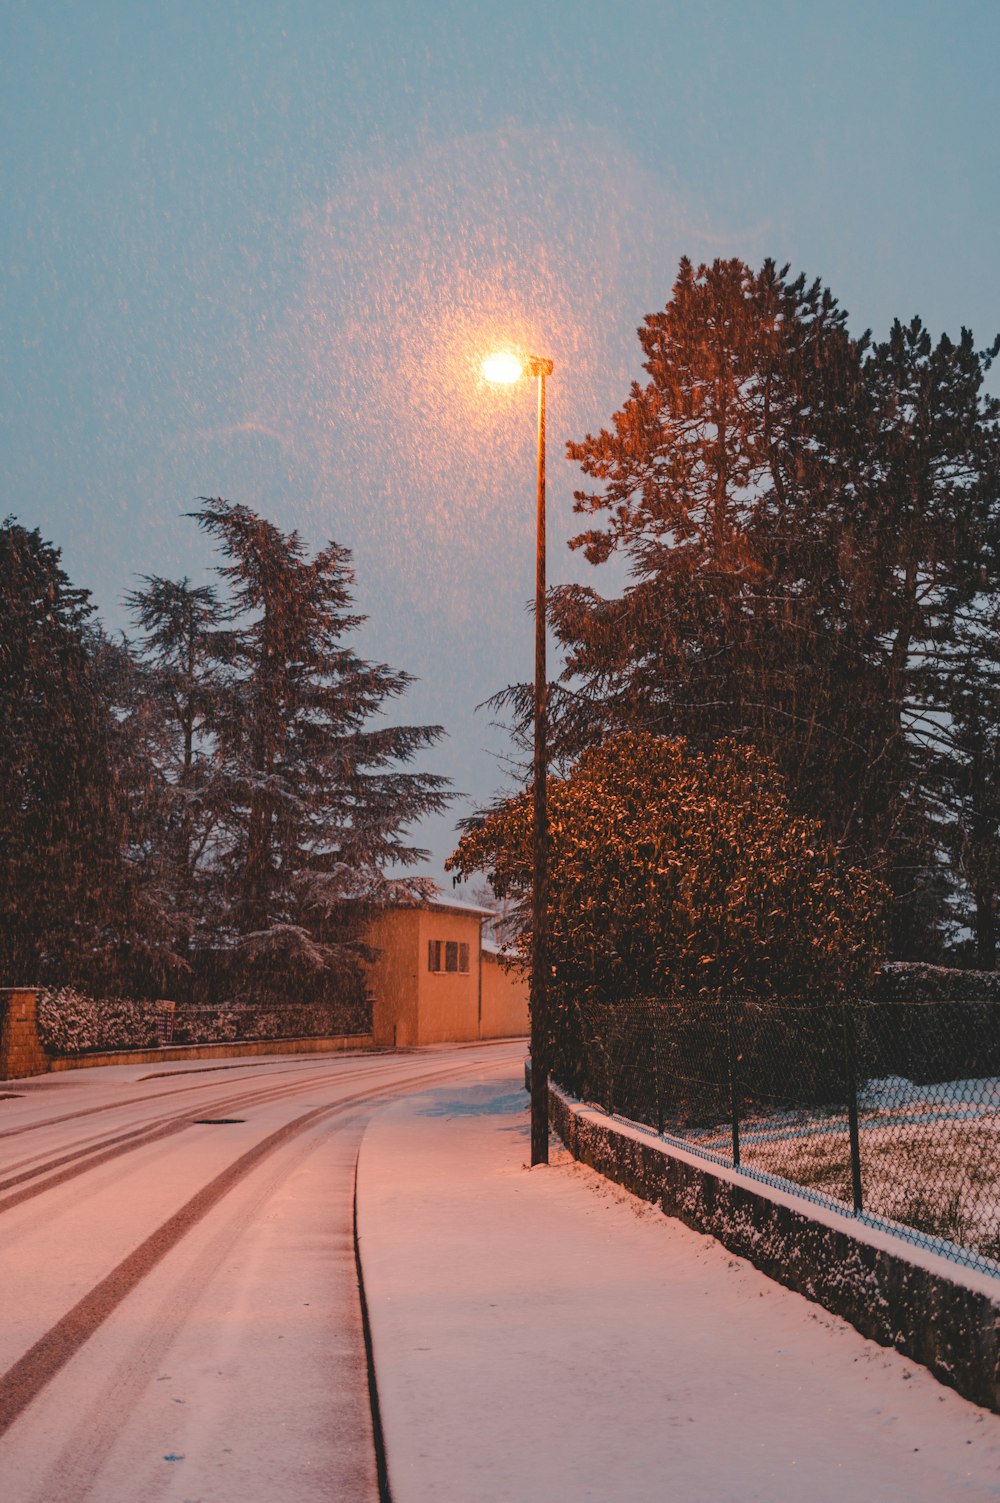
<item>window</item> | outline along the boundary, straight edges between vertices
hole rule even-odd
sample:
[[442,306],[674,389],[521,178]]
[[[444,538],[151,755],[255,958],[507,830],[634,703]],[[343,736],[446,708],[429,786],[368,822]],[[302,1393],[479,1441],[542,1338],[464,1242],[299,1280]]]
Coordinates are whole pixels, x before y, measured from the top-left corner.
[[428,970],[435,973],[444,972],[469,974],[469,943],[453,941],[429,940],[428,945]]

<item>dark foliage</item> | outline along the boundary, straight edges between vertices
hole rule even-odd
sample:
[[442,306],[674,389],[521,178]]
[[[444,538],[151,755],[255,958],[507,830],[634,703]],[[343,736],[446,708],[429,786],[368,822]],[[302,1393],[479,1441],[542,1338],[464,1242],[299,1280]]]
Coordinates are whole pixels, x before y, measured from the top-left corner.
[[221,625],[226,615],[214,588],[147,576],[142,587],[126,597],[133,619],[142,632],[137,652],[136,671],[140,694],[147,711],[148,747],[160,794],[161,823],[149,854],[147,872],[161,883],[187,959],[208,943],[220,918],[211,873],[211,841],[224,811],[224,784],[213,753],[211,729],[222,682],[211,656],[211,631]]
[[[828,1000],[848,986],[865,986],[879,959],[883,891],[875,878],[840,861],[814,825],[791,814],[775,767],[753,749],[724,742],[707,755],[676,741],[630,732],[586,753],[565,779],[550,779],[549,932],[553,1010],[557,1028],[572,1028],[580,1004],[610,1007],[636,996],[658,996],[675,1001],[731,994],[740,997],[802,996]],[[497,897],[524,897],[531,880],[531,801],[524,793],[471,824],[447,866],[461,877],[484,870]],[[524,959],[531,953],[527,925],[518,940]]]
[[132,597],[136,620],[144,629],[143,658],[167,727],[158,762],[172,798],[170,865],[177,909],[187,913],[192,942],[228,970],[227,995],[272,996],[294,985],[298,995],[353,1001],[359,993],[363,927],[375,905],[422,895],[426,878],[388,879],[386,868],[415,865],[425,854],[407,844],[404,831],[424,814],[443,808],[449,796],[440,776],[400,769],[440,736],[440,727],[368,726],[410,683],[409,675],[358,657],[346,638],[365,619],[352,610],[354,580],[349,551],[332,542],[311,558],[297,533],[286,534],[245,506],[210,498],[194,516],[220,548],[226,595],[154,578]]
[[141,864],[152,815],[143,740],[136,718],[130,660],[95,625],[87,591],[72,586],[60,564],[60,552],[10,518],[0,526],[0,610],[4,628],[0,645],[0,723],[4,727],[0,760],[0,971],[9,982],[36,983],[73,977],[99,986],[158,986],[178,968],[169,926],[164,924],[154,884],[144,883]]
[[424,895],[427,879],[385,875],[424,857],[405,840],[408,827],[449,800],[444,778],[404,767],[439,737],[439,727],[372,725],[411,682],[406,674],[360,658],[345,640],[363,619],[351,610],[354,581],[347,550],[332,543],[311,558],[297,534],[286,534],[245,507],[213,499],[195,515],[222,552],[225,592],[149,576],[128,598],[141,638],[137,654],[101,633],[86,591],[73,587],[60,566],[58,550],[10,519],[0,529],[0,718],[0,969],[6,982],[82,985],[94,994],[238,1001],[294,997],[356,1020],[366,1009],[361,967],[365,919],[380,903]]
[[[978,353],[969,332],[934,343],[919,321],[894,325],[884,344],[849,336],[845,315],[828,290],[766,262],[758,272],[735,260],[697,268],[683,260],[669,303],[638,329],[647,381],[635,384],[608,427],[567,448],[593,488],[578,491],[575,505],[589,525],[572,543],[597,567],[617,553],[627,561],[632,580],[618,598],[575,584],[550,592],[551,618],[567,658],[563,684],[553,693],[551,737],[555,766],[569,765],[584,747],[626,728],[682,737],[705,751],[725,737],[753,744],[781,770],[795,811],[820,820],[827,839],[892,885],[890,931],[893,954],[939,960],[949,931],[966,918],[977,930],[979,964],[992,965],[995,949],[994,895],[1000,875],[998,608],[1000,604],[1000,406],[982,385],[995,349]],[[511,688],[497,698],[529,725],[528,693]]]
[[870,992],[872,999],[879,1003],[965,1002],[1000,1001],[1000,973],[914,963],[892,963],[882,967],[874,979]]

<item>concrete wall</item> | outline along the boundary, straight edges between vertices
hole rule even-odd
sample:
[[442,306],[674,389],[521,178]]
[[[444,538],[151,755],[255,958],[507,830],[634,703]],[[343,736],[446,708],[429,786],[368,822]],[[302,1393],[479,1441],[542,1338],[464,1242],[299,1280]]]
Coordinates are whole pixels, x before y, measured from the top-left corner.
[[551,1123],[575,1157],[696,1229],[714,1236],[733,1253],[746,1258],[769,1276],[840,1315],[875,1342],[899,1349],[974,1402],[1000,1412],[1000,1279],[961,1266],[831,1208],[813,1204],[619,1122],[550,1087]]
[[[373,999],[373,1034],[377,1045],[411,1047],[442,1042],[476,1040],[479,1036],[481,922],[479,916],[445,908],[414,908],[390,909],[374,918],[365,939],[380,952],[369,968],[367,984]],[[429,970],[428,943],[434,940],[468,945],[469,959],[468,973]]]
[[501,965],[496,954],[484,950],[481,959],[481,1006],[480,1035],[483,1039],[524,1036],[529,1032],[529,997],[527,972],[521,967],[506,969]]
[[319,1038],[286,1038],[211,1044],[171,1045],[146,1049],[96,1052],[84,1055],[50,1057],[47,1068],[54,1072],[109,1065],[142,1064],[239,1058],[267,1055],[307,1055],[369,1050],[375,1046],[371,1035],[342,1035]]

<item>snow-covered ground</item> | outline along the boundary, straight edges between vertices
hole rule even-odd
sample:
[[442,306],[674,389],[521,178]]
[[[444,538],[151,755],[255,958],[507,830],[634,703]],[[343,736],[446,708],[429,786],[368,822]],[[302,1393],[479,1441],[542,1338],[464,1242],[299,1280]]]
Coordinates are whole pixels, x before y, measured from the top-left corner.
[[0,1106],[0,1498],[3,1503],[316,1503],[333,1498],[373,1503],[378,1497],[366,1358],[353,1238],[355,1160],[367,1115],[391,1094],[455,1078],[501,1049],[513,1064],[517,1046],[500,1045],[396,1055],[317,1056],[97,1068],[10,1082]]
[[608,1503],[841,1503],[852,1496],[873,1503],[945,1503],[1000,1499],[1000,1418],[967,1403],[901,1355],[870,1343],[844,1322],[771,1281],[721,1247],[611,1185],[557,1149],[550,1167],[529,1170],[526,1100],[517,1071],[498,1060],[477,1085],[445,1088],[392,1105],[373,1118],[362,1143],[358,1183],[359,1232],[392,1490],[396,1503],[549,1503],[593,1499]]

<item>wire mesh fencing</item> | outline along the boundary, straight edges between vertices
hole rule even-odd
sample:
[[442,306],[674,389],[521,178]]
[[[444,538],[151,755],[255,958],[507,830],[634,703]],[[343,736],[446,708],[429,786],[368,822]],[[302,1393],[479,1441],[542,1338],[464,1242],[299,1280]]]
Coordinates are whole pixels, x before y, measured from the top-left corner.
[[645,998],[616,1003],[583,1002],[562,1014],[553,1042],[553,1077],[571,1093],[628,1120],[643,1124],[701,1154],[875,1222],[890,1222],[899,1234],[969,1265],[1000,1275],[1000,1002],[759,1001],[712,996],[682,1003]]

